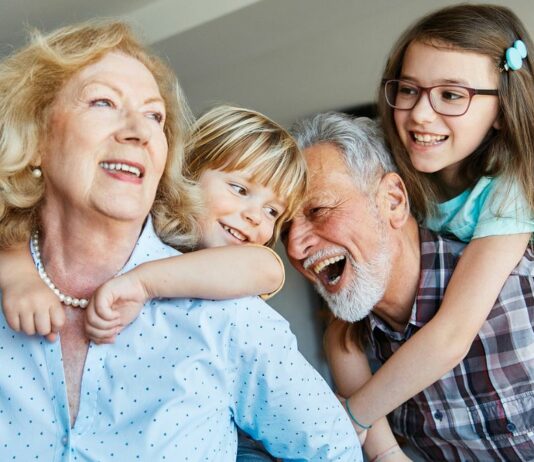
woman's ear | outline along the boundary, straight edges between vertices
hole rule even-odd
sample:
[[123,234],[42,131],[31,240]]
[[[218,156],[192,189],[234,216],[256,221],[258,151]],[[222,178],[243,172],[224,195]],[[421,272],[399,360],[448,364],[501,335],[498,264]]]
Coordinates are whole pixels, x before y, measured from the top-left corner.
[[377,196],[385,218],[389,223],[392,228],[397,229],[402,227],[405,223],[410,215],[409,203],[406,188],[404,182],[397,173],[390,172],[383,176],[378,186],[378,192]]

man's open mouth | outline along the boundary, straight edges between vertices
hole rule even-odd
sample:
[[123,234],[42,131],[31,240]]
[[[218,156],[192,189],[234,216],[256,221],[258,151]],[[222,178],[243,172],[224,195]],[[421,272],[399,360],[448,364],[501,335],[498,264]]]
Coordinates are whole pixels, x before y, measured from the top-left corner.
[[337,255],[325,259],[319,262],[312,267],[312,270],[325,286],[334,286],[340,281],[346,264],[346,257],[343,255]]

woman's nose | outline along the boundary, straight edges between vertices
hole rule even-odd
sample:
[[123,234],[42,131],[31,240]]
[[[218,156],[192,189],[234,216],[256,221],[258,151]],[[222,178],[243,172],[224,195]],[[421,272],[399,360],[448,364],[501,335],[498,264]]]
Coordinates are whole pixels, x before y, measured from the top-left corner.
[[151,122],[146,118],[144,114],[134,110],[127,110],[124,116],[124,122],[120,129],[116,133],[117,140],[122,143],[131,143],[145,145],[150,140],[151,132],[149,124]]

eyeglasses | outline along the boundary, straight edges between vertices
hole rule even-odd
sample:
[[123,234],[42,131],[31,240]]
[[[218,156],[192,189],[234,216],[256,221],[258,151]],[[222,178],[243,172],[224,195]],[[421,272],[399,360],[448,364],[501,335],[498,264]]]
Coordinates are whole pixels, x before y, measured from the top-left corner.
[[474,95],[489,95],[498,96],[498,90],[480,89],[475,89],[459,85],[439,85],[428,87],[422,87],[407,81],[401,80],[383,80],[385,92],[386,102],[391,107],[398,110],[410,110],[414,108],[423,93],[427,93],[431,107],[438,114],[446,116],[462,116],[468,111],[471,101]]

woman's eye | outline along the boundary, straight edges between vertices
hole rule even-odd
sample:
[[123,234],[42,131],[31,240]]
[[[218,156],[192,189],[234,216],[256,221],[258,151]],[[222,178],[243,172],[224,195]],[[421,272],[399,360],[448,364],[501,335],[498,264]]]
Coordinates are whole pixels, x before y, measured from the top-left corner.
[[244,196],[248,195],[247,194],[247,189],[242,186],[238,184],[232,183],[230,183],[230,187],[238,194]]
[[90,102],[90,105],[94,107],[114,107],[114,105],[112,101],[108,99],[104,98],[99,98],[101,99],[95,99]]

